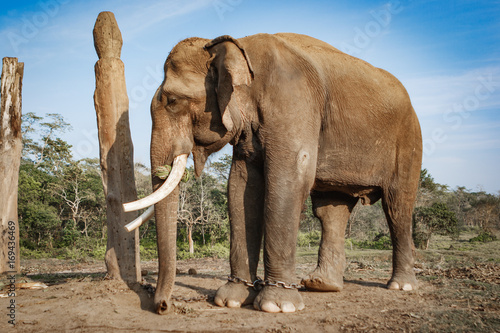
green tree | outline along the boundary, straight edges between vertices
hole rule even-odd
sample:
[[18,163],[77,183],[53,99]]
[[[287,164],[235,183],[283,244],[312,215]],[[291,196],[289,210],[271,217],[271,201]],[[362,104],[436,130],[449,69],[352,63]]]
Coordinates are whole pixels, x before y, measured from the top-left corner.
[[483,231],[490,232],[496,229],[496,230],[500,230],[500,197],[481,191],[473,194],[474,196],[470,203],[470,209],[468,210],[467,219],[470,220],[470,224],[480,227]]
[[105,238],[102,232],[103,223],[102,218],[104,211],[104,194],[99,172],[97,159],[84,159],[79,161],[72,161],[67,165],[60,172],[61,181],[52,184],[52,190],[55,196],[61,197],[63,203],[60,208],[60,216],[64,223],[64,233],[66,237],[66,241],[75,241],[76,235],[81,234],[88,238],[90,233],[94,235],[96,231],[100,231],[101,240]]
[[[185,226],[186,230],[185,236],[188,243],[189,252],[194,254],[194,247],[195,239],[198,238],[201,245],[206,245],[208,240],[212,246],[218,241],[220,241],[226,236],[221,234],[220,230],[228,230],[223,226],[227,220],[227,201],[225,191],[219,180],[212,175],[209,164],[206,171],[197,179],[191,177],[180,185],[180,191],[178,217],[179,222]],[[193,167],[189,167],[187,172],[194,173]]]
[[54,185],[61,182],[61,172],[65,165],[71,161],[70,145],[57,136],[71,128],[59,114],[47,114],[48,121],[32,113],[28,113],[23,116],[22,128],[23,134],[23,152],[20,171],[19,183],[18,206],[20,221],[21,244],[32,249],[43,247],[52,249],[59,238],[62,225],[59,211],[63,201],[59,198],[54,196],[52,189]]
[[455,213],[457,217],[459,226],[462,228],[471,227],[473,222],[469,217],[472,207],[471,203],[474,202],[475,195],[469,190],[464,187],[457,187],[450,196],[447,202],[449,206]]
[[436,232],[444,234],[452,234],[457,233],[457,219],[455,213],[447,207],[446,203],[436,202],[428,207],[418,207],[414,210],[413,219],[413,236],[415,244],[418,248],[424,249],[428,249],[429,244],[432,234]]
[[59,136],[71,128],[59,114],[48,114],[45,118],[38,116],[33,113],[27,113],[23,119],[23,158],[20,170],[18,203],[20,220],[21,245],[27,248],[35,250],[43,250],[78,246],[90,242],[92,238],[98,239],[102,242],[106,235],[104,212],[105,204],[98,159],[85,159],[78,161],[73,161],[71,153],[71,146]]
[[21,164],[19,178],[18,204],[20,235],[20,245],[33,250],[40,247],[52,248],[61,226],[61,222],[58,213],[59,200],[53,196],[49,188],[51,184],[57,181],[55,177],[36,167],[32,163]]
[[445,201],[449,191],[448,186],[437,183],[428,171],[427,169],[421,169],[420,179],[415,206],[418,207],[425,206],[429,206],[433,203],[437,201]]
[[232,156],[228,154],[225,154],[219,158],[220,159],[211,163],[210,162],[209,172],[213,173],[216,178],[223,184],[221,185],[227,185],[228,180],[229,178],[229,174],[232,162]]
[[70,124],[65,122],[63,118],[60,114],[52,113],[47,114],[48,121],[44,121],[44,118],[36,115],[31,112],[24,115],[22,123],[23,139],[23,162],[31,162],[37,167],[41,168],[51,173],[55,173],[60,172],[64,165],[70,163],[72,158],[71,147],[67,142],[61,139],[58,135],[62,134],[71,129]]

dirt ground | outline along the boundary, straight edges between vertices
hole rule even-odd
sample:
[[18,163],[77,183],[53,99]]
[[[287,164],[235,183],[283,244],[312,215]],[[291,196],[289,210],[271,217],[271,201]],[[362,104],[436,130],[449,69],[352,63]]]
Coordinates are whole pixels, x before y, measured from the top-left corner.
[[[22,263],[23,274],[17,277],[16,282],[43,282],[49,287],[42,290],[17,290],[15,319],[17,323],[14,327],[8,324],[7,309],[10,298],[0,298],[0,332],[472,332],[500,332],[500,266],[498,262],[474,264],[446,269],[425,267],[417,268],[419,287],[417,291],[402,292],[385,290],[385,284],[390,275],[390,251],[366,260],[349,260],[345,280],[345,287],[342,292],[334,293],[301,292],[306,306],[305,310],[292,314],[272,314],[256,311],[250,306],[239,309],[220,308],[212,302],[217,288],[226,283],[226,275],[229,271],[228,261],[221,259],[200,259],[177,262],[180,272],[177,276],[174,292],[176,310],[168,315],[160,316],[153,313],[152,294],[148,288],[139,286],[131,289],[122,282],[106,279],[104,264],[99,262],[78,263],[54,259],[38,260],[27,260]],[[154,285],[156,280],[157,262],[144,262],[142,268],[148,273],[144,278],[145,282]],[[313,261],[299,258],[297,268],[297,281],[315,267]],[[186,272],[193,267],[198,273],[192,276]],[[5,295],[6,289],[4,276],[1,294]]]

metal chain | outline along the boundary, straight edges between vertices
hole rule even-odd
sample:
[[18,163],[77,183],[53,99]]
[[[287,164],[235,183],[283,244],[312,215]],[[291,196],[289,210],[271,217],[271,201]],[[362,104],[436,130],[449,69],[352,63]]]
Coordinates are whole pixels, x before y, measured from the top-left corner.
[[[208,301],[210,297],[207,295],[201,295],[199,296],[191,297],[171,296],[171,300],[180,302],[193,303],[193,302]],[[156,290],[156,288],[150,284],[144,284],[144,283],[140,285],[149,293],[154,294]]]
[[263,281],[261,278],[257,277],[257,281],[256,279],[253,283],[248,281],[248,280],[233,276],[229,275],[228,277],[228,281],[231,282],[244,284],[245,286],[250,287],[256,288],[261,285],[262,285]]
[[263,280],[259,277],[252,283],[247,280],[237,277],[231,275],[227,277],[229,282],[239,283],[243,284],[248,287],[252,287],[257,290],[261,290],[263,286],[266,286],[281,287],[285,289],[304,289],[304,286],[300,284],[293,283],[289,284],[286,283],[281,281],[277,281]]
[[198,302],[202,301],[206,301],[210,298],[209,297],[208,295],[200,295],[200,296],[188,298],[189,297],[171,296],[171,300],[176,301],[190,303]]
[[[288,284],[284,282],[280,281],[276,281],[264,280],[259,277],[252,283],[245,279],[233,276],[228,276],[228,281],[231,282],[244,284],[245,286],[254,288],[256,290],[261,290],[264,286],[281,287],[285,289],[304,289],[304,285],[294,283]],[[204,301],[210,300],[208,295],[201,295],[195,297],[187,298],[189,297],[171,296],[171,300],[178,301],[189,303]],[[142,283],[141,286],[149,292],[147,293],[154,294],[157,288],[148,283]]]

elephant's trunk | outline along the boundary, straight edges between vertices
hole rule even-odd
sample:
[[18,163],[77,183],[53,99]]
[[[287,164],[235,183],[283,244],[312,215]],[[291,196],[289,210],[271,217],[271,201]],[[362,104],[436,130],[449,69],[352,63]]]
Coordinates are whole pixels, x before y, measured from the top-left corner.
[[[159,275],[154,300],[157,314],[165,314],[170,310],[171,306],[170,299],[174,283],[176,272],[176,245],[177,223],[177,215],[179,195],[179,186],[177,185],[167,198],[159,202],[155,205],[155,210],[159,267]],[[154,176],[154,189],[159,186],[160,180]]]
[[[178,156],[174,159],[173,166],[169,176],[164,182],[157,177],[152,176],[153,186],[154,193],[140,200],[129,203],[123,205],[125,211],[131,211],[141,209],[154,204],[154,209],[152,205],[138,218],[130,223],[126,227],[128,231],[132,230],[138,227],[155,213],[158,250],[159,270],[159,274],[154,301],[157,314],[165,314],[171,307],[170,299],[174,283],[176,272],[176,244],[177,222],[177,215],[179,195],[179,183],[185,170],[188,154],[183,154]],[[162,165],[158,160],[152,158],[152,170],[155,170]]]

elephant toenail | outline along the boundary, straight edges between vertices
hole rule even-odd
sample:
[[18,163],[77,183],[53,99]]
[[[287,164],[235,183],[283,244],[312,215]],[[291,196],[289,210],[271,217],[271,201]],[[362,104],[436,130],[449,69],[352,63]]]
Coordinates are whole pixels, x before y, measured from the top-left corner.
[[403,285],[402,290],[406,291],[410,291],[414,289],[413,288],[411,284],[406,283],[406,284]]
[[398,283],[394,281],[392,282],[390,282],[387,287],[390,290],[399,290],[400,288],[399,283]]
[[236,308],[241,307],[241,302],[233,300],[228,300],[227,303],[227,307],[230,308]]
[[260,307],[262,311],[273,313],[277,313],[282,311],[281,310],[275,303],[271,302],[264,302]]
[[281,311],[284,313],[288,313],[295,312],[296,310],[295,306],[292,303],[288,302],[283,302],[281,307]]
[[305,304],[303,302],[301,303],[297,306],[297,310],[300,311],[304,309],[305,308]]

